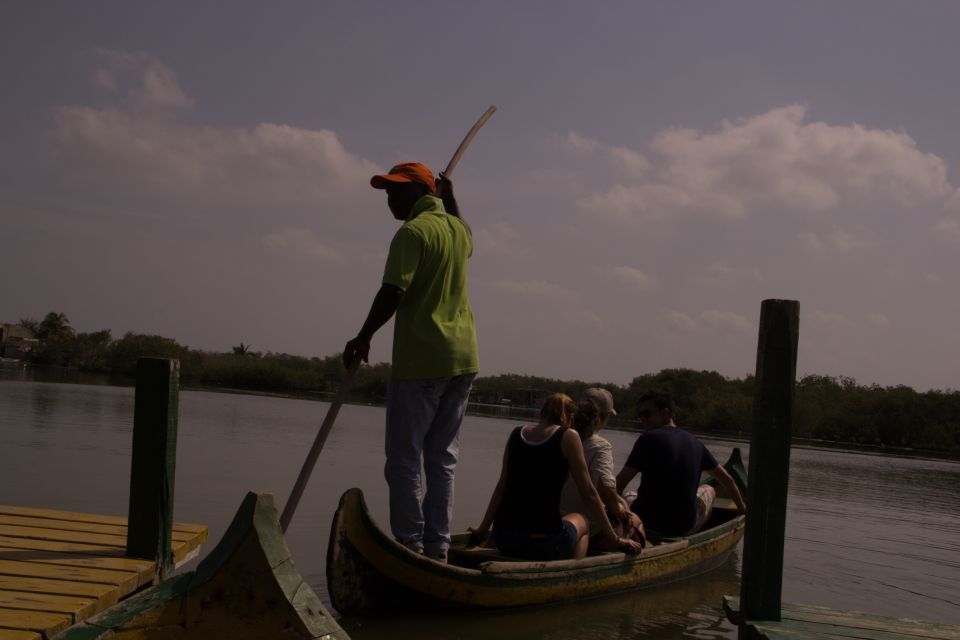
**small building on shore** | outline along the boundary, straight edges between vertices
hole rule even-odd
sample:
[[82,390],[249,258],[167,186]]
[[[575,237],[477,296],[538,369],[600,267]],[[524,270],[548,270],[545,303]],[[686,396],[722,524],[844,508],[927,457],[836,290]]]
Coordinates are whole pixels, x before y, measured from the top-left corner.
[[19,360],[27,356],[39,343],[31,330],[21,325],[4,324],[0,324],[0,358]]

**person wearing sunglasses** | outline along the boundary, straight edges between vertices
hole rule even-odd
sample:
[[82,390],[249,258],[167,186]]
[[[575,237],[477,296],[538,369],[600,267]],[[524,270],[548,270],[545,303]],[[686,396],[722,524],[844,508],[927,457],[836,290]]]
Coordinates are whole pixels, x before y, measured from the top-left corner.
[[675,406],[672,396],[665,391],[655,390],[642,394],[637,405],[637,414],[645,431],[638,437],[626,462],[616,479],[618,493],[622,493],[627,484],[639,473],[641,478],[638,494],[631,507],[644,523],[647,535],[653,537],[664,537],[689,535],[701,529],[710,516],[716,492],[712,486],[700,483],[701,471],[713,475],[735,503],[739,513],[746,513],[746,504],[734,480],[700,441],[674,422]]

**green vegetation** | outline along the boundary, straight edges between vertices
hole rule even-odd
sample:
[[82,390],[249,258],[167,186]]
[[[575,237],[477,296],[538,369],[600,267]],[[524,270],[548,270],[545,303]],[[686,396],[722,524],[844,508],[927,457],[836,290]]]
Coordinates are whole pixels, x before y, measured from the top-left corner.
[[[253,351],[251,345],[240,343],[225,354],[193,350],[166,337],[129,333],[114,341],[109,330],[76,334],[63,313],[50,313],[41,321],[26,318],[20,323],[34,331],[41,344],[30,355],[31,364],[56,365],[88,371],[133,376],[137,359],[143,356],[178,358],[181,363],[181,381],[186,385],[280,393],[311,394],[334,391],[345,372],[339,354],[313,358]],[[905,386],[886,387],[858,385],[852,378],[808,375],[797,382],[795,438],[864,446],[899,447],[960,453],[960,391],[917,391]],[[752,375],[741,379],[728,378],[716,372],[672,369],[636,377],[628,386],[510,374],[477,378],[473,396],[478,402],[495,404],[506,398],[517,399],[517,391],[562,391],[575,396],[590,386],[604,386],[612,391],[619,412],[617,425],[631,428],[636,400],[646,389],[661,388],[672,392],[678,403],[678,423],[700,433],[745,437],[750,430],[754,383]],[[359,369],[352,394],[373,401],[384,400],[390,367],[384,362]]]

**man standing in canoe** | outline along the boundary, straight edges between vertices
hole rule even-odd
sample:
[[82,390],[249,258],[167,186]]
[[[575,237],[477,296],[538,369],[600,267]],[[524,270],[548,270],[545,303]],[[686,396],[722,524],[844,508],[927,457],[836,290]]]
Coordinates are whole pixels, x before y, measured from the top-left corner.
[[700,484],[701,472],[705,471],[713,475],[735,503],[739,513],[746,513],[745,502],[733,478],[696,437],[676,425],[674,421],[675,407],[671,394],[663,391],[650,391],[640,397],[637,407],[638,416],[645,431],[637,438],[625,465],[616,478],[617,492],[622,493],[625,487],[638,473],[642,474],[638,494],[630,508],[642,519],[648,535],[661,536],[680,536],[692,534],[702,528],[711,513],[716,492],[711,485]]
[[[387,396],[385,476],[389,487],[391,532],[402,545],[444,562],[450,542],[449,525],[452,516],[454,473],[459,451],[459,432],[471,385],[479,369],[474,320],[467,293],[467,263],[473,248],[471,232],[462,219],[449,181],[442,176],[438,185],[429,169],[421,163],[409,162],[396,165],[386,174],[372,177],[370,186],[387,191],[387,204],[396,219],[404,222],[391,242],[381,285],[359,334],[345,344],[343,359],[347,366],[358,357],[367,362],[372,335],[396,313],[391,373]],[[421,487],[421,466],[427,483],[425,493]]]

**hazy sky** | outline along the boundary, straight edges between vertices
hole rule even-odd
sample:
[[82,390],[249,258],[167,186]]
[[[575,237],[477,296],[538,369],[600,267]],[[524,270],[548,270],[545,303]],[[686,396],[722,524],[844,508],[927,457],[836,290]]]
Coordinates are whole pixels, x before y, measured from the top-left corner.
[[[960,39],[958,2],[514,2],[241,2],[5,2],[0,10],[0,322],[62,310],[78,330],[158,333],[198,349],[225,350],[242,341],[257,350],[312,355],[335,354],[360,327],[379,282],[394,221],[368,177],[400,161],[417,160],[441,170],[473,121],[493,102],[500,109],[472,144],[454,177],[458,199],[476,237],[470,284],[484,374],[511,372],[624,383],[637,375],[670,367],[712,369],[737,378],[753,371],[760,303],[765,297],[799,299],[801,307],[799,374],[850,375],[862,383],[960,389],[960,190]],[[376,335],[371,359],[389,360],[392,324]]]

